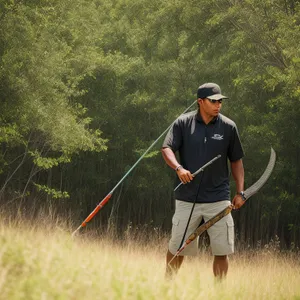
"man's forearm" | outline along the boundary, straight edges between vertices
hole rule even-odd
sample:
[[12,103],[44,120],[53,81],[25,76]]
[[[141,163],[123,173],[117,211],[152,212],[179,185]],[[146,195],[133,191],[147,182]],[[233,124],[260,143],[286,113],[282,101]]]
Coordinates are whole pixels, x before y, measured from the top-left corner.
[[244,169],[242,159],[239,160],[231,162],[231,168],[232,174],[236,184],[236,191],[239,192],[243,191],[244,189]]
[[171,168],[175,170],[180,164],[177,160],[175,155],[173,151],[169,148],[162,148],[162,154],[165,161]]

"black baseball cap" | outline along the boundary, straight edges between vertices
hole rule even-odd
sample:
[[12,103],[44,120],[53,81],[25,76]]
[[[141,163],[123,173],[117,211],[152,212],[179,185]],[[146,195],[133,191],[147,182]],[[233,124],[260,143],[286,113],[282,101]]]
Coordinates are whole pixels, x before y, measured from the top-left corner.
[[221,94],[221,91],[220,86],[215,83],[206,83],[200,86],[199,87],[197,93],[197,97],[202,99],[207,98],[214,100],[228,99],[228,97]]

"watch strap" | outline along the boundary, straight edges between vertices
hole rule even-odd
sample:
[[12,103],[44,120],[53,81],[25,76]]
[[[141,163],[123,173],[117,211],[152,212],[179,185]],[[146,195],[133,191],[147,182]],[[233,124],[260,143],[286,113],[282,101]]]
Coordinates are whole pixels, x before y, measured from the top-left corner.
[[241,196],[244,202],[245,201],[247,200],[245,195],[244,191],[239,192],[237,194]]
[[183,168],[182,165],[178,165],[180,166],[177,166],[175,170],[176,172],[181,168]]

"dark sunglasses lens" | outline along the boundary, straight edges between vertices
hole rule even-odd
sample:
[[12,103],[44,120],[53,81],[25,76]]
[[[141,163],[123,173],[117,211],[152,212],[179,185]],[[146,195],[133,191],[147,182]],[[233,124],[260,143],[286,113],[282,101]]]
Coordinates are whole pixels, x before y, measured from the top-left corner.
[[210,102],[214,104],[217,102],[221,104],[222,103],[222,99],[219,100],[209,99]]

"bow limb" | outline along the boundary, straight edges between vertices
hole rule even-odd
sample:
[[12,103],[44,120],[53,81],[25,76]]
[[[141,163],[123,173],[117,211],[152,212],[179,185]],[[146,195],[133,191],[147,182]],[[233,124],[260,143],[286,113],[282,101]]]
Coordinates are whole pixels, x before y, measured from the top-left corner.
[[170,264],[186,247],[189,244],[193,241],[204,232],[225,216],[229,214],[232,210],[233,209],[233,205],[231,204],[216,215],[200,226],[189,236],[181,248],[175,253],[173,257],[169,262],[169,267],[170,265]]

